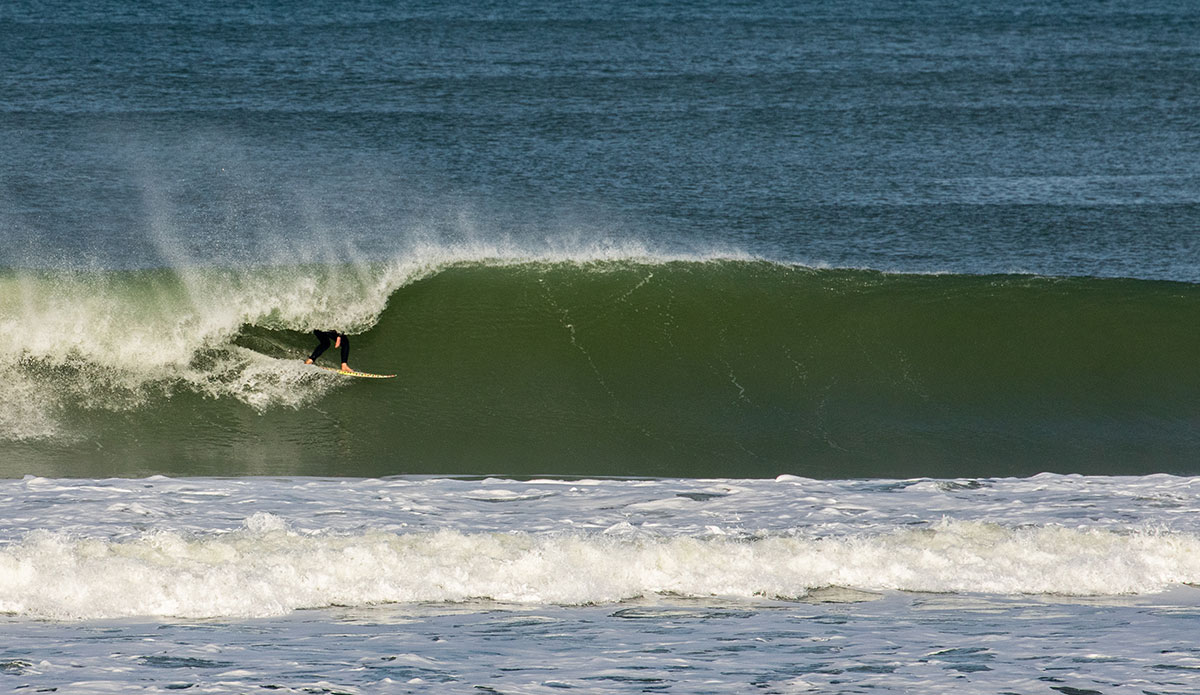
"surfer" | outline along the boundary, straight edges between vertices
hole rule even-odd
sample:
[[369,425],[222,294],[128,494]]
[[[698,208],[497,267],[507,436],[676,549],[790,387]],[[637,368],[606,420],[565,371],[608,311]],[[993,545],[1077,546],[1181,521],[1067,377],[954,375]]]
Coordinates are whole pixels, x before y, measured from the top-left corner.
[[319,343],[310,356],[305,360],[305,364],[314,364],[315,360],[329,347],[332,339],[334,347],[340,348],[341,354],[341,371],[346,372],[353,371],[348,364],[349,350],[349,339],[345,334],[335,331],[313,330],[314,335],[318,338]]

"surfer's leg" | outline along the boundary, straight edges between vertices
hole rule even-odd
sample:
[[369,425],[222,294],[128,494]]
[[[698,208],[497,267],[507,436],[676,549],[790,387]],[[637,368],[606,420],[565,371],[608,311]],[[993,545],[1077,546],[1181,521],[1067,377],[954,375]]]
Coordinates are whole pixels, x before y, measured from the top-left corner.
[[343,334],[340,337],[341,363],[341,367],[343,371],[352,371],[348,365],[349,351],[349,337]]
[[318,339],[319,343],[306,362],[310,363],[314,362],[330,345],[330,336],[337,333],[315,330],[313,332]]

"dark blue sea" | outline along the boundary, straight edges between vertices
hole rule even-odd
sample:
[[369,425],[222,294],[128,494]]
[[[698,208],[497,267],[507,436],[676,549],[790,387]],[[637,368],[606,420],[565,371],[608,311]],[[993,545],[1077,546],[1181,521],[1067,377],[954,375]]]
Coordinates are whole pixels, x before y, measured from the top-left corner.
[[[1189,2],[878,1],[816,2],[175,2],[4,0],[0,5],[0,441],[0,688],[80,692],[591,692],[1184,693],[1199,689],[1190,627],[1200,608],[1200,360],[1200,6]],[[318,329],[344,332],[354,368],[395,377],[358,380],[303,365]]]

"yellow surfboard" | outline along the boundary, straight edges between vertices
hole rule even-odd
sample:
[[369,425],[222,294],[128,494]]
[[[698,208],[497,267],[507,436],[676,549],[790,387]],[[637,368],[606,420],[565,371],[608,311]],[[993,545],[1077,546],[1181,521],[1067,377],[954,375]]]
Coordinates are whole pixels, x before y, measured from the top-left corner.
[[313,364],[315,367],[344,376],[383,379],[397,376],[393,374],[388,375],[371,373],[356,371],[343,371],[337,368],[318,365]]

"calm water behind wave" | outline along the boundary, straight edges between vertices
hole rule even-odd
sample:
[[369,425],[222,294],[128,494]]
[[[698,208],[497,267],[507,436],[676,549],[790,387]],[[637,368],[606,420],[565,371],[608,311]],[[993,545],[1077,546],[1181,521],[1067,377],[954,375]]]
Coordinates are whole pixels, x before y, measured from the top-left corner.
[[1200,204],[1199,11],[1192,4],[972,3],[719,3],[360,5],[348,8],[319,2],[132,6],[117,1],[83,7],[17,1],[0,8],[0,135],[8,145],[0,176],[0,232],[10,238],[1,261],[7,264],[171,265],[180,259],[225,264],[323,238],[352,242],[363,252],[390,255],[414,237],[513,236],[537,242],[603,238],[635,239],[669,248],[733,248],[781,260],[904,270],[1110,275],[1198,281]]

